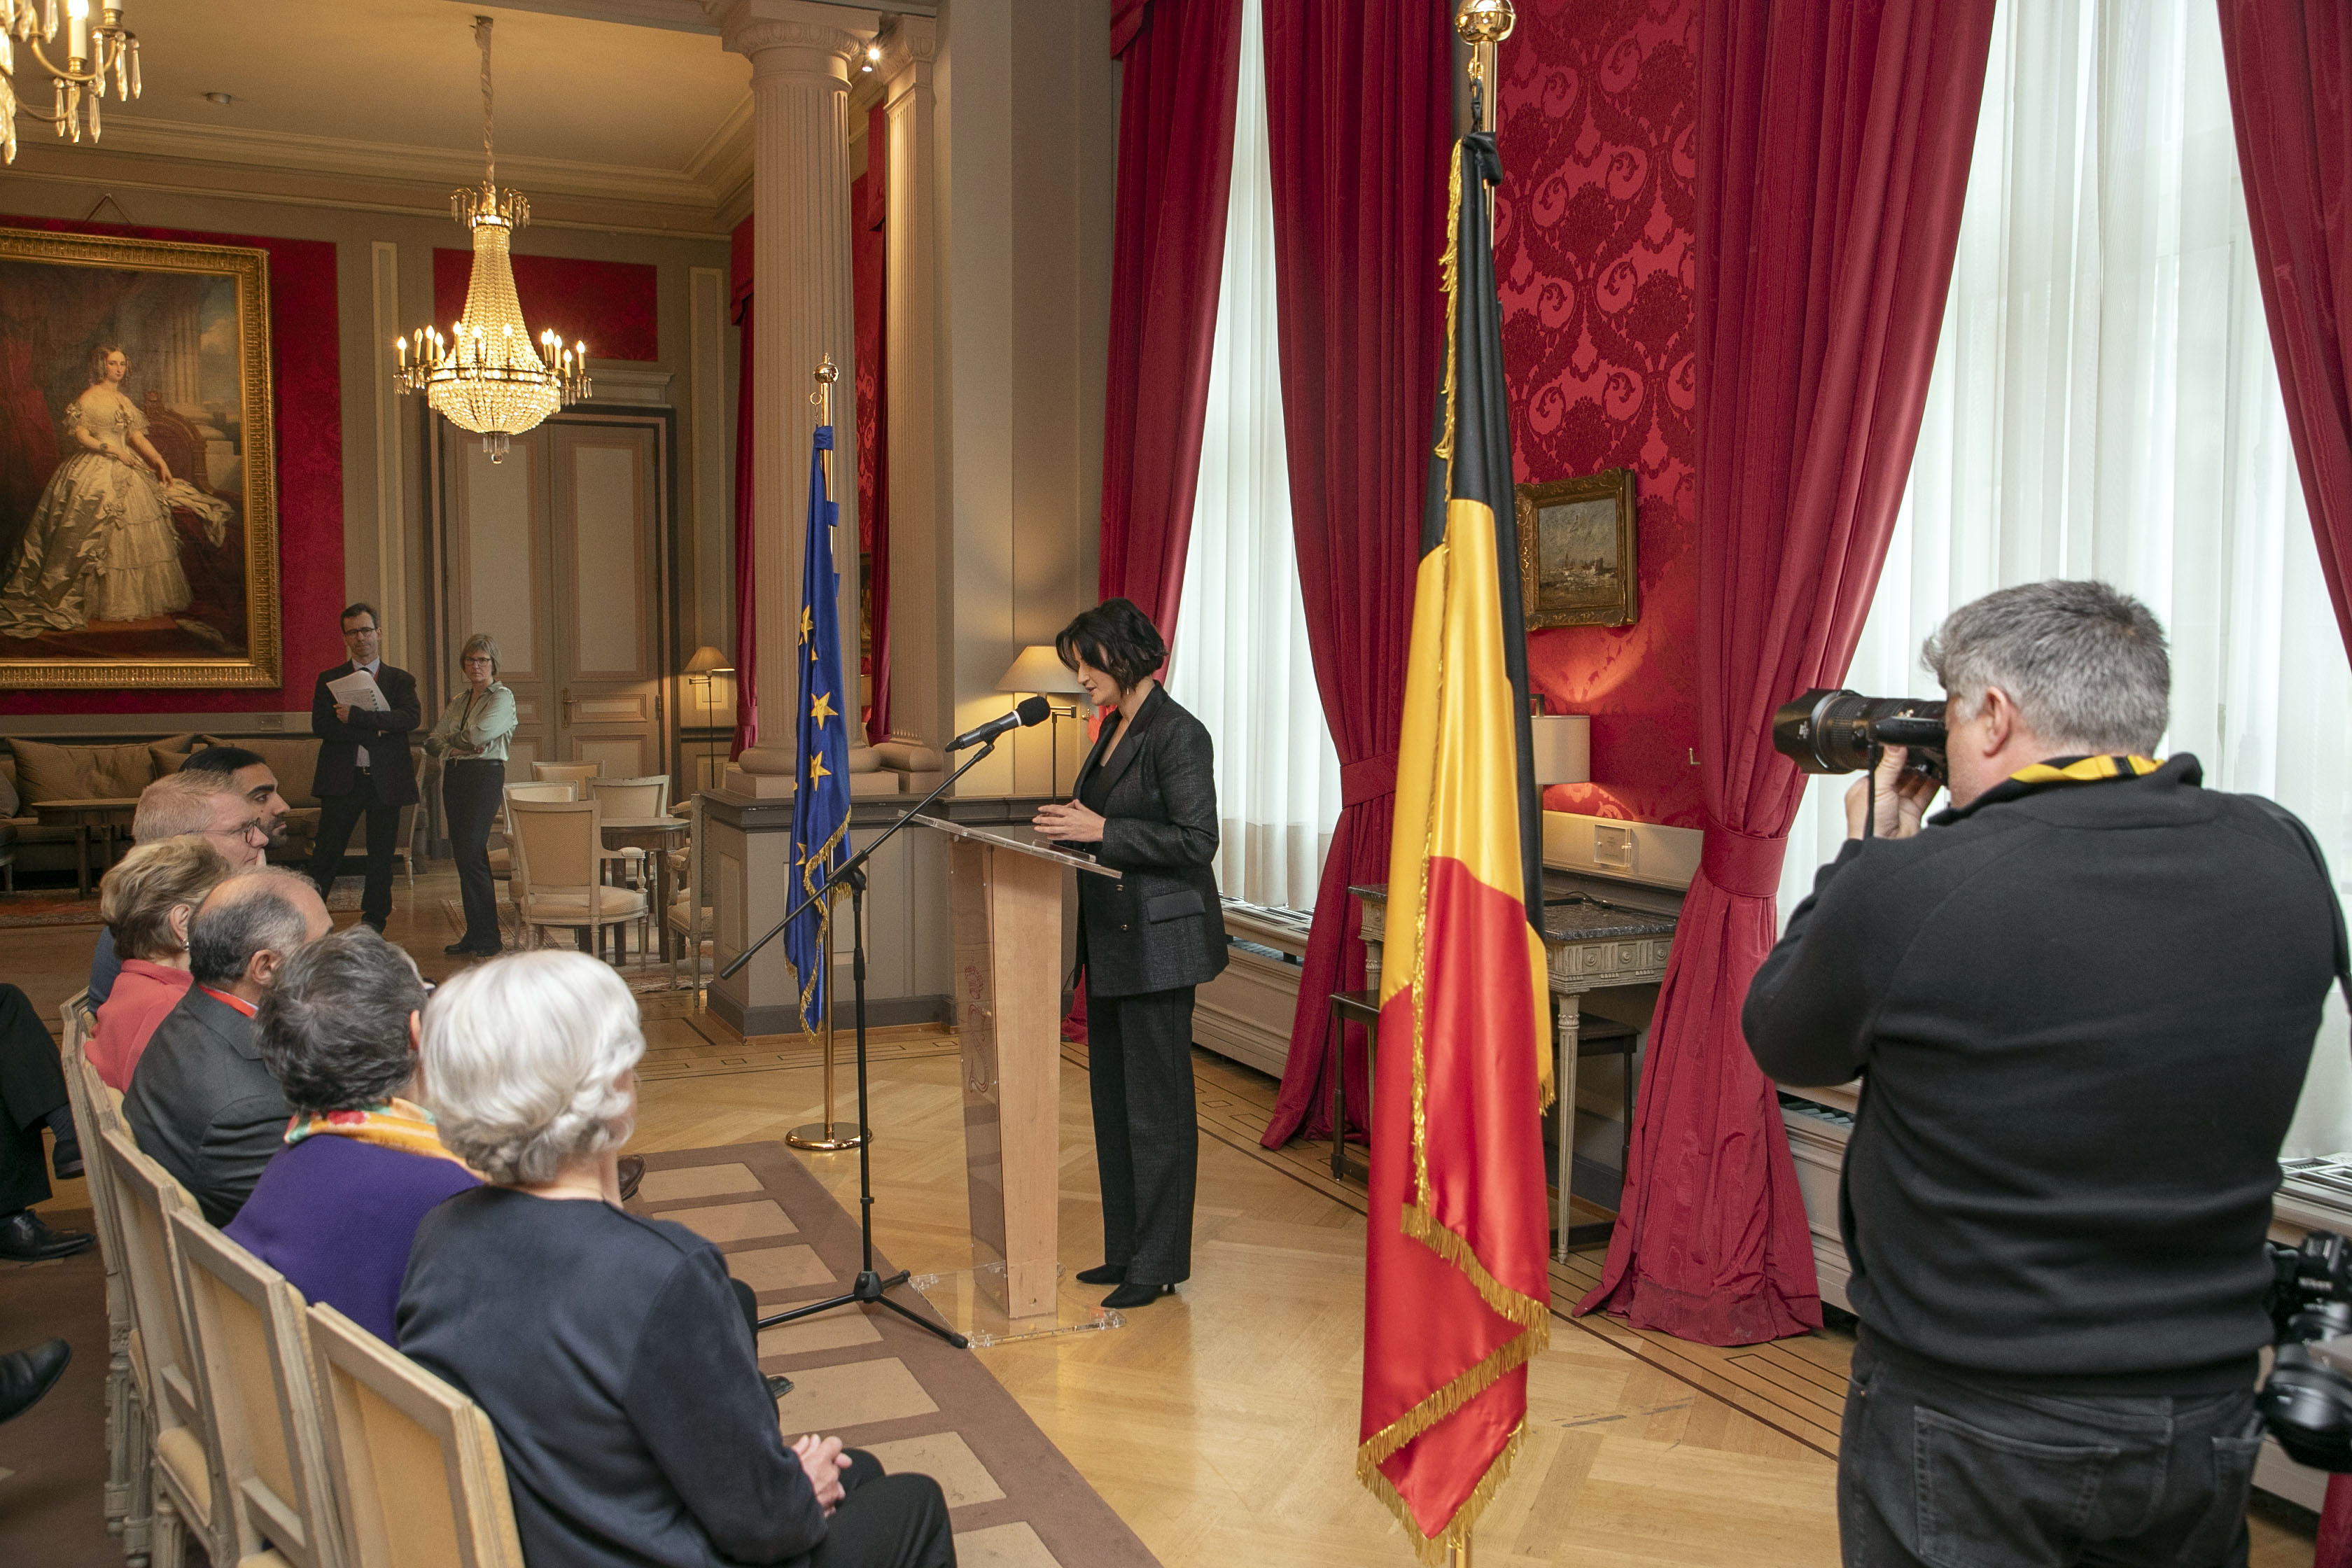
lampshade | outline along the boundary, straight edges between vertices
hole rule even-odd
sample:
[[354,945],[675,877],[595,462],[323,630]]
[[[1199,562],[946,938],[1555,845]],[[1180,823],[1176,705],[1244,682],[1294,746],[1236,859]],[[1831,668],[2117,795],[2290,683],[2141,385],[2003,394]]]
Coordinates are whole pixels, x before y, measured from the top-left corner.
[[1545,715],[1531,718],[1533,766],[1537,785],[1590,783],[1590,715]]
[[709,675],[716,672],[731,671],[733,668],[727,655],[714,646],[703,645],[697,649],[685,667],[683,673],[690,675]]
[[1005,672],[996,689],[1004,692],[1082,695],[1084,690],[1073,672],[1063,664],[1052,645],[1033,645],[1025,647]]

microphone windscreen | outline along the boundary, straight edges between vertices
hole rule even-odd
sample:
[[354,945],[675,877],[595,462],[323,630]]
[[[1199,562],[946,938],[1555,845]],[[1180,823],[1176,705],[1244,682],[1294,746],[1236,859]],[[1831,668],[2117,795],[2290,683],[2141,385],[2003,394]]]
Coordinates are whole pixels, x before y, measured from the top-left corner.
[[1050,715],[1051,708],[1048,700],[1045,696],[1032,695],[1017,704],[1014,710],[1024,727],[1034,726],[1045,721]]

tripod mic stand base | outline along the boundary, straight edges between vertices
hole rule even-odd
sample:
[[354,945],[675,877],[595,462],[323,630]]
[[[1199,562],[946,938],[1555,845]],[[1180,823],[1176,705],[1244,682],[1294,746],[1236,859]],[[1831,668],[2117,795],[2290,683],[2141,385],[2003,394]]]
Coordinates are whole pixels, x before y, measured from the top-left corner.
[[842,1152],[857,1149],[865,1141],[868,1131],[850,1122],[816,1122],[794,1128],[786,1134],[784,1142],[792,1148],[811,1152]]
[[909,1273],[904,1269],[886,1278],[868,1268],[856,1275],[852,1290],[840,1296],[761,1318],[756,1329],[764,1330],[849,1305],[877,1303],[959,1349],[970,1349],[970,1342],[964,1335],[930,1319],[889,1298],[885,1292],[908,1282]]

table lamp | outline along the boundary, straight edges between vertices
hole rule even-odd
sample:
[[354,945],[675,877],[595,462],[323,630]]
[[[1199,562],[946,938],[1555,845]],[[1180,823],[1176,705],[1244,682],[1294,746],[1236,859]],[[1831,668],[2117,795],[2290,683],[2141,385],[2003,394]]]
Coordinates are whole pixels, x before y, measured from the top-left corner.
[[[1032,645],[1024,648],[1001,679],[996,689],[1005,693],[1043,695],[1048,697],[1082,695],[1084,691],[1074,672],[1064,665],[1054,645]],[[1077,710],[1075,702],[1066,707],[1049,704],[1050,725],[1049,735],[1053,759],[1049,774],[1050,793],[1058,794],[1058,721],[1064,717],[1076,717]]]
[[1535,715],[1530,718],[1534,777],[1539,788],[1552,784],[1590,783],[1590,715]]
[[706,730],[711,727],[711,689],[715,674],[732,671],[734,668],[729,660],[729,656],[715,647],[704,644],[697,649],[686,665],[683,673],[691,679],[698,679],[701,685]]

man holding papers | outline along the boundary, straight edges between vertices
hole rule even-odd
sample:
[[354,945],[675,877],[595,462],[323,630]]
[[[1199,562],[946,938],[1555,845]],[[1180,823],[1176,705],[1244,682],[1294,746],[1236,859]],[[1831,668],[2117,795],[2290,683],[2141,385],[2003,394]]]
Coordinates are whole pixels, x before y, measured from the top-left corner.
[[367,825],[367,869],[362,909],[363,921],[381,933],[390,912],[394,847],[401,807],[418,801],[408,737],[421,719],[416,682],[411,674],[383,664],[380,656],[381,629],[373,607],[360,602],[344,609],[340,622],[350,661],[320,674],[314,688],[310,728],[322,741],[312,787],[322,806],[310,873],[323,900],[330,892],[354,825],[364,814]]

